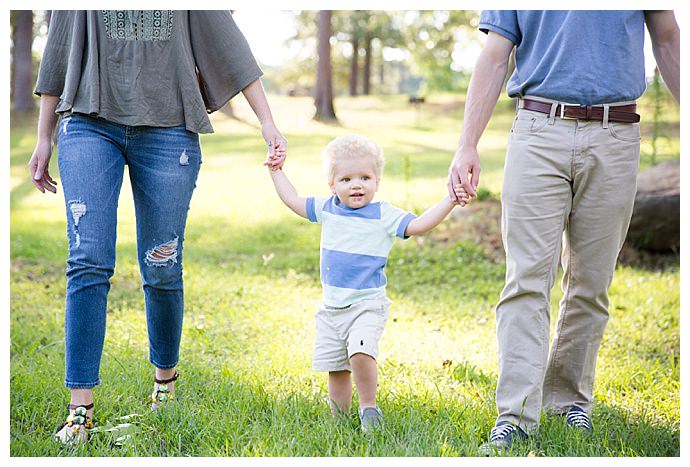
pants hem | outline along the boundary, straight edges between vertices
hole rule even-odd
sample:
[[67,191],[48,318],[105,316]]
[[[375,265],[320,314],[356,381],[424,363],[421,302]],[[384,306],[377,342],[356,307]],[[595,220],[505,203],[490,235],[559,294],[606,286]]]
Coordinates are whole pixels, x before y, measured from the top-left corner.
[[91,389],[99,385],[100,385],[101,381],[99,377],[95,382],[78,382],[72,381],[65,379],[65,387],[69,389]]

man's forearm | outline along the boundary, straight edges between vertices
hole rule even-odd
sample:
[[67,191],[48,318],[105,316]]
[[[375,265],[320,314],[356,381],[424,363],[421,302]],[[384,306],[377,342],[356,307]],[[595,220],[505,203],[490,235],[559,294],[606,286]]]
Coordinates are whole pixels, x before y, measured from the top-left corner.
[[677,101],[680,102],[680,32],[673,11],[654,10],[645,12],[645,21],[650,34],[654,56],[661,74],[667,86]]
[[671,41],[652,47],[657,65],[665,83],[678,103],[680,103],[680,59],[679,54],[680,40],[677,36],[675,41]]
[[[472,75],[468,89],[465,108],[463,129],[459,142],[460,147],[475,148],[490,119],[501,91],[508,67],[508,61],[501,51],[493,50],[489,47],[485,47],[480,55]],[[507,39],[493,37],[491,33],[488,40],[492,41],[496,40],[507,41]],[[501,44],[503,51],[508,44]],[[510,52],[508,48],[508,57]]]

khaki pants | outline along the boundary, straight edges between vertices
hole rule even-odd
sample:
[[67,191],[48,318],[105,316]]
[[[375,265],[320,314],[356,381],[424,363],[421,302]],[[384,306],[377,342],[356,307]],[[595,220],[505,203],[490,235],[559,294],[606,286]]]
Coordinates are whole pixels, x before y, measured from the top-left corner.
[[[633,207],[639,158],[640,132],[638,124],[571,120],[519,108],[511,132],[506,156],[502,200],[502,233],[506,256],[506,282],[496,309],[499,362],[499,375],[496,396],[499,421],[510,421],[533,433],[538,427],[542,407],[561,413],[576,405],[589,412],[591,408],[596,359],[608,317],[608,294],[618,254],[626,235]],[[562,288],[564,292],[554,339],[549,353],[550,292],[557,275],[559,256],[564,270]]]

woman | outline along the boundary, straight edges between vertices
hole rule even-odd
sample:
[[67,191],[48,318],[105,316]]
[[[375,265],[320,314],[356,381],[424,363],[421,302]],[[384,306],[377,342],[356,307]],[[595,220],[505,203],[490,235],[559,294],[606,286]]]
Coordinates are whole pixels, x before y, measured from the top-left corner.
[[262,124],[262,134],[273,156],[271,163],[279,169],[286,151],[286,142],[274,123],[260,80],[262,73],[228,11],[54,11],[35,91],[41,98],[37,144],[28,167],[34,184],[42,192],[56,192],[56,183],[47,171],[51,153],[51,136],[60,115],[57,133],[60,172],[66,204],[69,249],[67,277],[65,331],[66,351],[66,387],[70,389],[70,415],[56,436],[63,442],[84,442],[93,417],[93,388],[100,383],[99,370],[105,334],[106,303],[115,261],[117,203],[125,165],[128,165],[136,213],[138,257],[144,290],[151,363],[155,366],[152,408],[174,397],[183,313],[182,252],[187,213],[201,162],[198,134],[213,132],[208,116],[241,91]]

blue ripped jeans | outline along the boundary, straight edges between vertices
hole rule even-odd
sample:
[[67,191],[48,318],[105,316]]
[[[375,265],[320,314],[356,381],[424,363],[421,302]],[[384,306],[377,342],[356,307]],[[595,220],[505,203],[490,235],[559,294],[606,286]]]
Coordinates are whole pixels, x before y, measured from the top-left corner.
[[68,248],[65,331],[66,351],[66,388],[92,388],[100,383],[99,370],[105,336],[107,296],[110,288],[110,278],[114,272],[118,200],[123,179],[124,167],[128,164],[136,215],[137,249],[145,299],[150,362],[159,368],[174,368],[178,362],[183,316],[182,248],[187,214],[201,162],[201,154],[198,134],[187,131],[184,126],[163,128],[121,125],[103,119],[76,114],[62,118],[58,127],[58,165],[66,203]]

